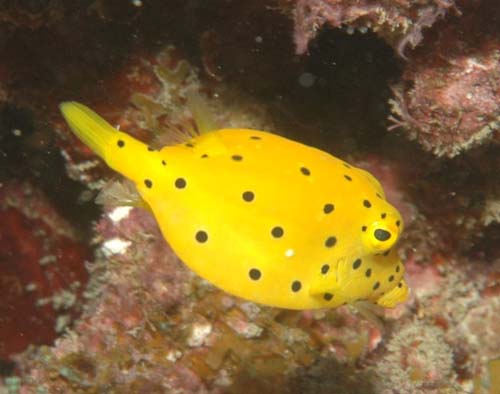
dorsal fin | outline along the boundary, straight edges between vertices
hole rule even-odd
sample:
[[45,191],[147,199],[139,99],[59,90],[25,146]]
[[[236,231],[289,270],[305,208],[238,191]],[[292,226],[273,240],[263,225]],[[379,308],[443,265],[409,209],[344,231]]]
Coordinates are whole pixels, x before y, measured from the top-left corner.
[[187,101],[187,105],[193,117],[198,133],[202,135],[217,129],[213,115],[207,105],[204,101],[201,96],[197,91],[192,90],[186,93]]
[[[219,134],[214,132],[217,128],[215,121],[210,110],[199,93],[195,90],[191,90],[186,94],[187,100],[187,105],[193,117],[196,128],[194,132],[198,134],[195,149],[196,154],[207,154],[211,156],[221,155],[225,155],[229,150],[222,140]],[[188,134],[193,134],[193,130]]]
[[[186,93],[187,106],[192,116],[192,120],[186,119],[179,124],[168,124],[168,133],[164,133],[155,139],[153,146],[160,148],[164,146],[187,143],[196,138],[196,147],[204,151],[201,154],[205,153],[211,155],[223,154],[227,153],[227,149],[224,145],[219,136],[213,133],[218,128],[210,110],[201,95],[195,90],[191,90]],[[194,149],[194,152],[199,153],[199,149]]]

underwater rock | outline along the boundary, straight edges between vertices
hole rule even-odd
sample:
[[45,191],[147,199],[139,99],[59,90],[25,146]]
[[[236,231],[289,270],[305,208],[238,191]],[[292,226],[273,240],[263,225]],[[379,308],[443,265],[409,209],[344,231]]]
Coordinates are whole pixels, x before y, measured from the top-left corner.
[[459,387],[456,381],[456,375],[453,370],[453,357],[452,348],[446,343],[444,334],[441,329],[418,322],[400,329],[387,345],[387,353],[378,363],[375,369],[378,375],[385,378],[376,380],[377,392],[384,393],[400,393],[408,394],[458,392]]
[[500,30],[498,22],[500,8],[491,1],[483,1],[474,6],[464,7],[462,17],[450,19],[444,26],[432,32],[426,39],[423,46],[412,53],[404,71],[401,82],[393,87],[395,98],[391,101],[394,117],[390,118],[395,122],[389,129],[403,128],[408,137],[416,140],[426,149],[438,156],[453,157],[476,146],[492,140],[500,127]]
[[59,215],[44,194],[29,184],[12,181],[0,185],[0,255],[1,271],[0,278],[2,298],[0,302],[0,358],[4,360],[15,354],[25,350],[30,345],[50,344],[69,325],[82,308],[82,294],[87,278],[84,262],[89,255],[89,251],[75,236],[73,229]]
[[416,47],[422,40],[422,30],[431,26],[438,20],[444,17],[454,5],[453,0],[432,0],[420,2],[404,1],[381,1],[375,2],[365,0],[361,1],[345,0],[301,0],[294,2],[283,0],[283,6],[289,11],[289,7],[293,7],[292,11],[295,25],[294,39],[297,53],[302,54],[306,53],[310,42],[321,28],[325,25],[335,28],[345,28],[348,33],[352,34],[356,29],[362,32],[372,30],[394,47],[402,57],[407,46]]

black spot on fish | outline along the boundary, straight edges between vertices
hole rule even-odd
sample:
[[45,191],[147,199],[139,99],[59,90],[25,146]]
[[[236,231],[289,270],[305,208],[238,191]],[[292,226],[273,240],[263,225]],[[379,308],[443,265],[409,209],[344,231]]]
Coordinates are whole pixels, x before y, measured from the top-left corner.
[[233,155],[231,156],[232,160],[237,161],[242,161],[243,159],[244,158],[240,155]]
[[370,268],[366,270],[365,275],[366,277],[370,277],[372,272],[372,271]]
[[329,236],[325,241],[325,246],[329,248],[333,247],[336,243],[337,241],[336,237],[332,236]]
[[277,226],[272,228],[271,233],[274,238],[279,238],[283,236],[284,235],[284,231],[282,227]]
[[125,146],[125,142],[122,140],[118,140],[117,142],[117,146],[121,148],[123,148]]
[[147,188],[152,188],[153,184],[151,180],[147,179],[146,180],[145,178],[144,183]]
[[175,187],[179,189],[182,189],[186,187],[187,183],[185,179],[183,178],[177,178],[175,181]]
[[363,202],[363,206],[367,208],[370,208],[372,205],[370,201],[365,199]]
[[377,283],[376,281],[373,287],[373,290],[377,290],[380,286],[380,282],[377,281]]
[[349,181],[352,181],[352,178],[348,175],[344,175],[344,178]]
[[333,294],[329,293],[324,293],[323,297],[325,301],[331,301],[333,298]]
[[251,268],[253,269],[250,269],[249,274],[250,279],[255,280],[255,281],[260,279],[261,277],[261,271],[255,268]]
[[323,274],[327,274],[330,268],[331,267],[327,264],[324,264],[321,268],[321,273]]
[[197,232],[195,236],[197,242],[201,243],[205,243],[208,239],[208,234],[204,231],[201,230]]
[[301,167],[300,170],[303,175],[308,176],[312,173],[310,171],[309,169],[305,167]]
[[352,265],[353,269],[357,269],[361,266],[362,262],[362,260],[358,258],[358,259],[355,260]]
[[334,205],[330,203],[326,203],[328,204],[325,204],[323,208],[323,212],[326,214],[328,214],[332,212],[333,212],[334,208]]
[[291,288],[293,292],[297,292],[300,291],[300,290],[302,286],[300,281],[296,280],[292,283]]
[[254,200],[255,196],[253,192],[249,191],[245,191],[242,195],[243,200],[247,202],[250,202]]

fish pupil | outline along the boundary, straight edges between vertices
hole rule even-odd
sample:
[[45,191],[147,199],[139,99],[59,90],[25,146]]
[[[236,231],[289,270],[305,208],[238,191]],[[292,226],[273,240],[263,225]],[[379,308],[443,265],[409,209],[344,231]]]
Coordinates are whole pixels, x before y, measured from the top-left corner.
[[389,231],[382,229],[377,229],[374,231],[374,235],[377,240],[382,241],[386,241],[391,237],[391,233]]

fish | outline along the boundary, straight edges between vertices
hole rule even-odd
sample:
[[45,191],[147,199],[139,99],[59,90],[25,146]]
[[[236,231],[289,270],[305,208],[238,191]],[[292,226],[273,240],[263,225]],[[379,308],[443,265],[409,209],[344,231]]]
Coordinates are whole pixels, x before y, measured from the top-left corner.
[[60,109],[72,132],[112,169],[134,183],[145,205],[154,216],[165,239],[177,255],[192,271],[226,292],[244,299],[268,306],[298,310],[338,307],[347,304],[366,302],[390,309],[407,300],[409,288],[404,278],[404,266],[399,257],[396,246],[403,230],[403,220],[397,209],[387,201],[381,184],[369,173],[323,151],[267,131],[239,128],[206,128],[198,134],[190,133],[185,141],[155,149],[113,126],[85,105],[71,101],[60,103]]

